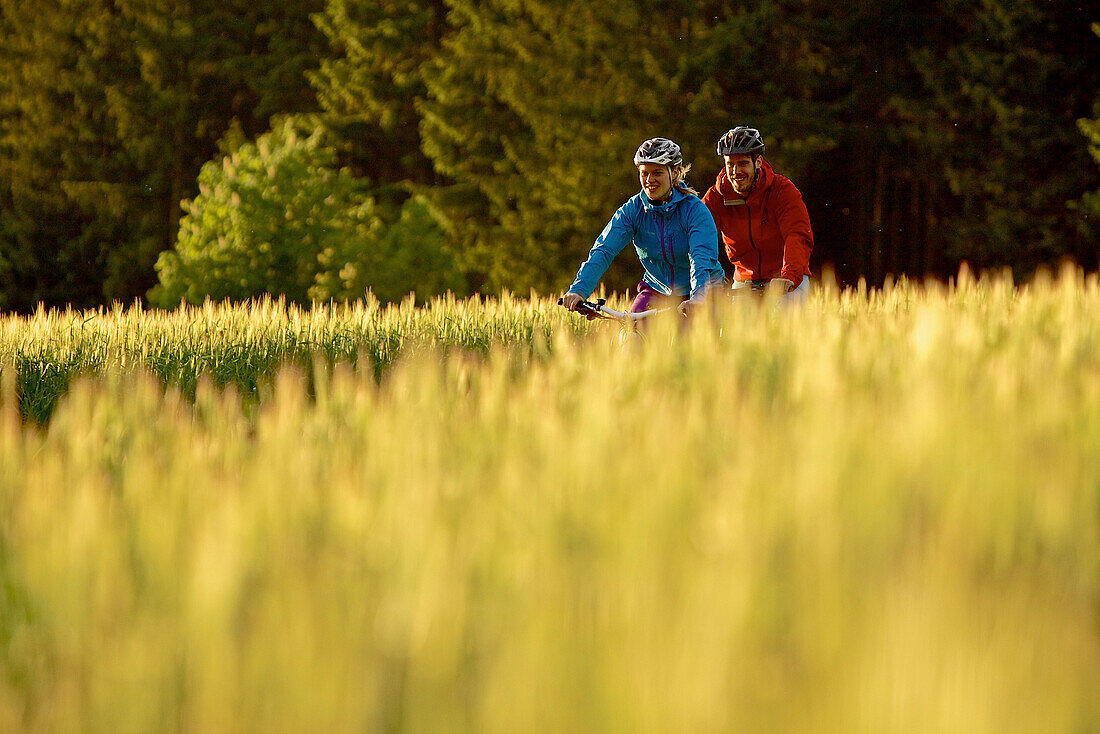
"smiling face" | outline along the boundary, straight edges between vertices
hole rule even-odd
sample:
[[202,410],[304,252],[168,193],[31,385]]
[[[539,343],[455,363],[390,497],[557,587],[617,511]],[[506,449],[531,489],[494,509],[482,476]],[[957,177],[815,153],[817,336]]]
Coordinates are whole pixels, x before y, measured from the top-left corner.
[[755,179],[758,163],[750,155],[744,154],[724,156],[726,174],[733,186],[736,193],[743,195],[748,193]]
[[640,163],[638,167],[641,186],[647,197],[652,201],[661,201],[668,197],[672,186],[672,182],[669,167],[664,165],[651,163]]

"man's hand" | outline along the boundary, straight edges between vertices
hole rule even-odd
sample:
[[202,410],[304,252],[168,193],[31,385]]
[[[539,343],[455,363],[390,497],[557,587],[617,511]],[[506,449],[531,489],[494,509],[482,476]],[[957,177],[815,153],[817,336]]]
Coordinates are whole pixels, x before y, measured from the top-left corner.
[[767,288],[767,291],[776,293],[780,295],[786,294],[793,290],[795,286],[793,282],[784,278],[774,278],[769,281]]

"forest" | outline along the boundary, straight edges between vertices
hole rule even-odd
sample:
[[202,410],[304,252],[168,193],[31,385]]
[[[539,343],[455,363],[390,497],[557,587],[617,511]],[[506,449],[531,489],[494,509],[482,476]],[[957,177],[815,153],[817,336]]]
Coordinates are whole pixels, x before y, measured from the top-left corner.
[[[737,4],[704,0],[303,0],[257,3],[240,0],[0,0],[0,309],[18,314],[43,308],[243,300],[268,293],[299,303],[360,299],[368,290],[382,302],[440,294],[554,293],[568,284],[605,221],[639,187],[630,157],[641,140],[658,135],[677,140],[693,168],[688,181],[702,192],[721,168],[714,143],[729,127],[748,123],[764,132],[769,162],[798,185],[810,210],[816,241],[811,268],[832,271],[841,283],[951,277],[965,261],[974,271],[1010,269],[1017,279],[1065,259],[1095,271],[1100,258],[1100,16],[1092,4],[1027,0],[943,0],[934,3],[761,0]],[[637,264],[622,256],[603,281],[607,288],[623,290],[637,281]]]

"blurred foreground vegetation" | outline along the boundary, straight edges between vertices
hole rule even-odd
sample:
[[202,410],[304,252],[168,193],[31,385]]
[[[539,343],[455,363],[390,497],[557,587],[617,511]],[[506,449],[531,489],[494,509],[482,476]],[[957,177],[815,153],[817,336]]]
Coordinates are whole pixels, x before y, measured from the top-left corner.
[[[1100,283],[1069,272],[1022,287],[964,277],[952,287],[903,283],[872,291],[820,288],[801,309],[725,308],[688,329],[656,322],[646,345],[622,350],[609,324],[583,324],[546,301],[460,302],[302,312],[273,306],[44,315],[3,321],[0,441],[0,732],[733,732],[1081,734],[1100,725]],[[50,361],[78,373],[44,425],[22,419],[16,399],[29,383],[25,365]]]

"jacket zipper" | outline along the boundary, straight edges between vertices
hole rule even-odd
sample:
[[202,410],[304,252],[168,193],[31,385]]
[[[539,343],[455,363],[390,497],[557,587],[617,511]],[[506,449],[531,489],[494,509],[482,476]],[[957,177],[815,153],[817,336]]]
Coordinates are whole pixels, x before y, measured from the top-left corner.
[[748,218],[748,227],[750,246],[757,252],[758,258],[758,266],[756,270],[757,279],[762,279],[762,251],[756,247],[752,233],[752,228],[751,211],[746,197],[745,202],[745,207]]
[[674,250],[670,236],[668,246],[671,259],[670,284],[670,295],[675,296],[675,277],[676,259]]
[[[663,256],[670,268],[670,295],[674,295],[675,287],[675,258],[672,252],[671,244],[670,242],[666,252],[664,233],[664,218],[654,213],[658,220],[659,230],[659,236],[661,244]],[[672,258],[671,262],[668,258]]]

